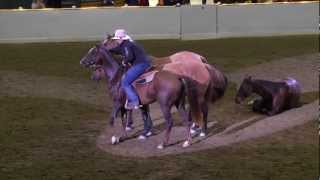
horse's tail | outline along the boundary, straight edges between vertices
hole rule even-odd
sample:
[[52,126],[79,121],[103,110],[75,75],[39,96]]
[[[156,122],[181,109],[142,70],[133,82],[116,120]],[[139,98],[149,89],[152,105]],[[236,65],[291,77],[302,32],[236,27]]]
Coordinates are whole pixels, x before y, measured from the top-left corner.
[[184,87],[185,93],[187,97],[188,102],[191,115],[192,119],[198,124],[202,124],[203,120],[202,113],[199,102],[198,101],[197,89],[194,87],[196,87],[195,83],[191,82],[193,81],[187,78],[183,78],[181,79]]
[[207,69],[210,75],[210,80],[206,96],[207,98],[208,99],[213,103],[219,98],[223,96],[226,90],[228,84],[228,80],[226,76],[221,72],[216,69],[212,66],[210,65],[206,65]]
[[291,98],[291,106],[296,106],[296,107],[301,105],[300,100],[301,88],[300,84],[296,79],[288,77],[284,80],[287,85],[288,85],[289,89],[289,93],[291,97],[290,100]]

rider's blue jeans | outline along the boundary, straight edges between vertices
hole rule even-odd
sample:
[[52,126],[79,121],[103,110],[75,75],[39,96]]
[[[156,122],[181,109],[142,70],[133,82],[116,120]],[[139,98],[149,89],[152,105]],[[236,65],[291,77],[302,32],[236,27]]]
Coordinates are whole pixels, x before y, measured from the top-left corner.
[[137,105],[139,104],[139,98],[136,92],[131,84],[141,75],[145,72],[145,70],[151,66],[149,63],[140,63],[131,67],[125,74],[121,82],[122,87],[125,91],[129,102],[134,104]]

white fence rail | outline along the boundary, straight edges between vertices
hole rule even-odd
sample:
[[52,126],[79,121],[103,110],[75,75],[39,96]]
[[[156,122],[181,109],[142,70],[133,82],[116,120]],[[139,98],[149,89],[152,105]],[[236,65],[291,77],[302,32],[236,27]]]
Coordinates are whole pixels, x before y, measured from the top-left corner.
[[134,38],[139,39],[178,38],[188,39],[211,38],[238,36],[259,36],[270,35],[318,33],[319,23],[319,2],[312,2],[310,3],[265,4],[239,5],[208,5],[203,8],[199,6],[163,7],[152,7],[100,8],[74,9],[55,9],[33,10],[0,10],[0,42],[25,42],[58,41],[79,41],[98,40],[103,38],[107,32],[112,32],[117,28],[126,28]]

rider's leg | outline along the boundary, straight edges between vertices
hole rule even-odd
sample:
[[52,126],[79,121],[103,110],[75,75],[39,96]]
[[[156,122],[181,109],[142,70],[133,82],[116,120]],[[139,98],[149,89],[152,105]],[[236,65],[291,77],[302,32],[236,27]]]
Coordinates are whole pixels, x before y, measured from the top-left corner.
[[129,103],[128,105],[131,106],[138,106],[139,104],[139,98],[136,92],[131,84],[142,74],[144,73],[146,69],[150,66],[148,63],[143,63],[132,66],[129,70],[128,70],[122,80],[122,86],[126,93]]

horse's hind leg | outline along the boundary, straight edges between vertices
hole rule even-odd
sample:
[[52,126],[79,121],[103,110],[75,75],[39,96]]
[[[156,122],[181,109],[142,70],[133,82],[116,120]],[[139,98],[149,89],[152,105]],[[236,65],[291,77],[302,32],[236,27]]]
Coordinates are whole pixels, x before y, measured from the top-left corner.
[[208,105],[205,101],[203,104],[202,102],[201,108],[203,115],[203,123],[200,135],[200,137],[204,137],[206,135],[207,131],[207,127],[208,111]]
[[192,140],[191,129],[191,124],[192,124],[191,120],[191,116],[190,116],[188,111],[185,109],[185,105],[183,101],[182,103],[181,103],[177,105],[176,106],[180,115],[182,119],[184,124],[187,128],[186,127],[187,133],[187,140],[183,143],[183,147],[187,147],[191,144]]
[[166,104],[160,104],[161,109],[163,114],[166,121],[166,130],[164,139],[163,143],[162,143],[158,145],[158,149],[162,149],[166,146],[168,145],[170,135],[173,124],[173,122],[170,110],[171,110],[171,106],[170,106]]
[[269,111],[268,110],[267,115],[271,116],[281,112],[284,105],[284,98],[281,92],[279,93],[281,94],[275,95],[275,97],[273,99],[272,103],[272,107],[271,111]]
[[151,128],[152,130],[153,123],[152,125],[152,120],[150,114],[150,110],[148,105],[144,105],[141,109],[142,117],[144,126],[144,130],[142,134],[138,137],[138,139],[142,139],[142,140],[147,138],[147,137],[152,135]]

